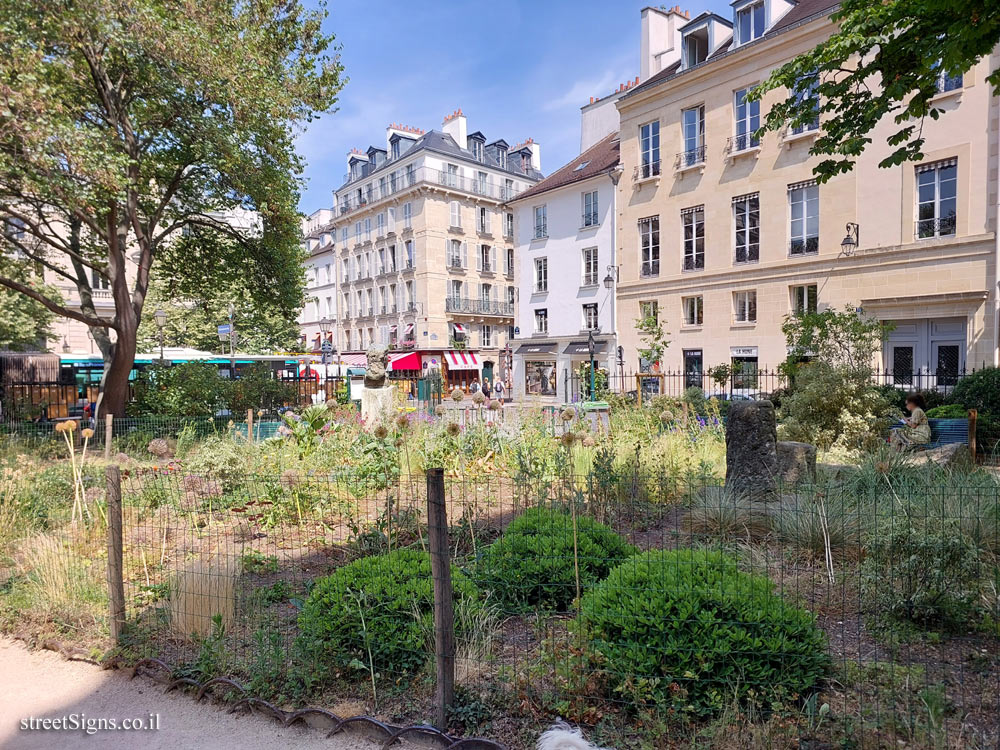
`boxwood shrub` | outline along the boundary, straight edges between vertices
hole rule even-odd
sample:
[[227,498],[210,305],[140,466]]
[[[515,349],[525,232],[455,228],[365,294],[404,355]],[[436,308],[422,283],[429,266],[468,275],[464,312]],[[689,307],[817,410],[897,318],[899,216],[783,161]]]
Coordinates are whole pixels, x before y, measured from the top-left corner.
[[[476,566],[477,582],[501,603],[514,611],[526,611],[538,608],[564,611],[576,597],[576,567],[574,563],[573,518],[565,511],[539,507],[527,510],[510,524],[500,538],[485,549]],[[634,553],[636,549],[610,528],[587,517],[577,517],[576,549],[581,588],[585,590],[604,578],[610,570]]]
[[[359,559],[316,581],[298,619],[300,632],[299,645],[306,658],[342,669],[358,669],[364,674],[369,667],[369,648],[375,671],[409,673],[419,670],[428,658],[428,641],[433,633],[433,585],[429,555],[421,550],[399,549],[388,553]],[[479,599],[473,582],[452,566],[452,585],[456,600],[467,598],[471,604]]]
[[788,603],[774,593],[771,580],[739,571],[733,558],[705,549],[683,549],[671,551],[653,550],[625,561],[583,598],[578,627],[586,638],[588,653],[602,671],[606,687],[612,695],[630,702],[699,717],[713,716],[737,701],[742,707],[766,712],[787,701],[798,700],[816,688],[829,666],[824,633],[816,626],[812,614]]

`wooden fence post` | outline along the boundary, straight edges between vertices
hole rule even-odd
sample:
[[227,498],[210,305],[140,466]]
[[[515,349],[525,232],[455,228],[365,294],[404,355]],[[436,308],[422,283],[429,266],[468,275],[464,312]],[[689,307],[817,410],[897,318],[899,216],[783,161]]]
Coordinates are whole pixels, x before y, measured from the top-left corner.
[[251,407],[247,412],[247,434],[248,442],[253,442],[253,432],[254,412]]
[[437,727],[443,730],[448,727],[448,711],[454,699],[455,653],[454,617],[447,518],[445,500],[444,471],[441,467],[427,470],[428,531],[434,594],[434,624],[436,668],[436,686],[435,705]]
[[104,454],[104,461],[110,461],[113,435],[113,426],[114,418],[113,414],[106,414],[105,419]]
[[975,463],[977,458],[977,443],[976,434],[978,411],[973,409],[968,411],[968,442],[971,454],[972,463]]
[[112,638],[116,643],[123,633],[125,624],[125,605],[123,579],[123,545],[121,472],[117,464],[106,467],[106,489],[108,528],[108,552],[107,575],[109,598],[109,624]]

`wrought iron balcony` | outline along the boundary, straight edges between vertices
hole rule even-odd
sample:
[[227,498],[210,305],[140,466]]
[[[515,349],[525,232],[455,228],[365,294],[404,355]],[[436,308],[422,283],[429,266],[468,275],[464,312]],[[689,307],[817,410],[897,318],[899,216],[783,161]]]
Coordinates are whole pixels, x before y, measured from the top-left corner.
[[483,315],[505,317],[513,317],[514,307],[510,302],[469,298],[464,298],[449,296],[446,300],[446,312],[474,315]]

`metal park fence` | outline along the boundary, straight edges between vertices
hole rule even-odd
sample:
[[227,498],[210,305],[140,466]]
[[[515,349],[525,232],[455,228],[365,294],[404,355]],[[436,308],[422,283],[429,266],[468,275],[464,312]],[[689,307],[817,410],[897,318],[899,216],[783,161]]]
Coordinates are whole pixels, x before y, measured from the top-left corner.
[[852,472],[790,487],[730,487],[627,467],[554,477],[445,476],[439,469],[420,476],[292,473],[248,477],[236,465],[214,476],[194,476],[174,469],[109,471],[108,497],[120,495],[120,533],[111,507],[112,628],[130,659],[156,657],[179,677],[200,684],[219,675],[233,676],[252,696],[275,703],[355,701],[371,712],[404,721],[433,715],[436,725],[460,733],[502,734],[508,745],[533,746],[532,730],[559,716],[594,727],[604,744],[642,736],[660,746],[850,747],[997,748],[1000,707],[1000,485],[989,473],[949,474],[876,462]]
[[[595,378],[595,395],[600,399],[612,394],[624,396],[639,401],[661,395],[679,398],[692,388],[700,389],[705,396],[726,400],[753,399],[778,396],[795,384],[783,370],[745,365],[728,365],[708,370],[665,370],[654,372],[632,372],[620,368],[610,371],[598,371]],[[965,377],[977,371],[947,368],[935,372],[923,371],[877,370],[872,373],[872,383],[877,386],[894,388],[902,392],[921,391],[947,394]],[[565,370],[556,393],[564,402],[572,403],[591,399],[591,384],[589,370],[586,366],[579,370]]]

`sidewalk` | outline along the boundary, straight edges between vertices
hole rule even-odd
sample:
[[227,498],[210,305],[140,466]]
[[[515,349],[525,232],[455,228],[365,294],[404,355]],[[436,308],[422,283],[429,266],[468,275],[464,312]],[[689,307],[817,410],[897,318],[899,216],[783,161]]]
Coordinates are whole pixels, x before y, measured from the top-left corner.
[[[164,694],[162,686],[145,677],[129,680],[127,671],[104,670],[90,663],[67,660],[52,651],[29,651],[22,644],[0,637],[0,747],[4,750],[27,750],[55,748],[182,750],[190,748],[238,748],[242,750],[273,750],[280,747],[293,747],[297,750],[376,750],[377,744],[346,733],[327,739],[325,731],[313,730],[300,725],[284,729],[276,721],[262,716],[228,713],[227,709],[207,700],[197,704],[192,695],[175,692]],[[159,714],[159,730],[103,731],[88,736],[83,729],[60,731],[24,731],[19,728],[22,720],[32,717],[62,717],[74,714],[86,714],[86,719],[141,719],[148,722],[150,714]]]

